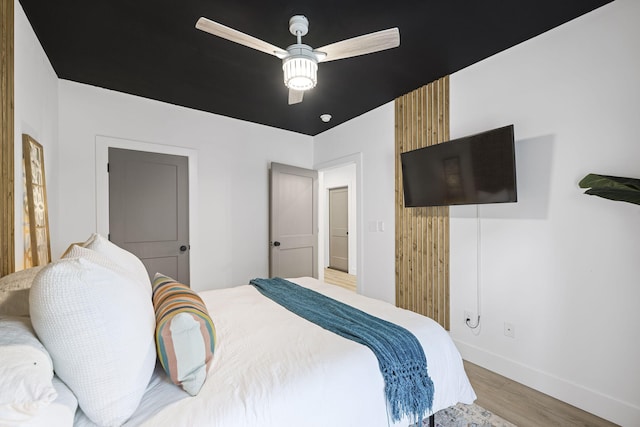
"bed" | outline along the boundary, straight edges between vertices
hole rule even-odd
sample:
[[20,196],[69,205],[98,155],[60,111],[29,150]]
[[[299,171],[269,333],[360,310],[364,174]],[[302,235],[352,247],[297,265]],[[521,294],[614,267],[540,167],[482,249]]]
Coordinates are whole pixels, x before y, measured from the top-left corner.
[[[78,305],[89,278],[98,282],[108,273],[108,291],[98,298],[93,293],[86,298],[100,301],[91,309],[112,310],[105,302],[117,296],[119,308],[102,317],[108,318],[117,313],[117,323],[108,327],[119,334],[105,335],[104,341],[123,339],[128,341],[120,362],[113,358],[97,367],[87,361],[81,332],[52,341],[43,325],[53,314],[45,312],[52,303],[39,301],[43,293],[57,301],[65,283],[57,283],[58,290],[53,296],[42,290],[51,289],[50,280],[60,280],[61,274],[46,274],[61,267],[47,267],[34,277],[30,311],[36,338],[50,354],[56,375],[50,374],[53,388],[58,392],[18,425],[53,425],[54,418],[60,421],[57,425],[198,426],[238,427],[243,426],[408,426],[412,422],[407,418],[393,423],[388,414],[383,381],[376,357],[368,348],[330,332],[294,314],[263,295],[249,284],[198,293],[215,327],[215,350],[205,365],[203,382],[194,396],[177,385],[156,360],[157,338],[153,344],[153,356],[149,355],[146,333],[152,335],[157,324],[149,325],[148,308],[139,331],[132,331],[134,318],[127,318],[127,312],[140,309],[150,299],[150,292],[142,287],[131,295],[129,290],[144,279],[133,277],[133,268],[122,268],[125,263],[140,268],[133,260],[98,237],[100,245],[76,251],[66,258],[78,264],[79,251],[93,262],[80,262],[81,269],[102,267],[100,275],[84,276],[82,287],[70,290],[67,298],[75,298]],[[433,413],[461,402],[471,404],[476,397],[464,371],[460,355],[446,331],[431,319],[308,277],[288,279],[299,285],[401,326],[412,332],[422,345],[434,387]],[[120,393],[128,387],[136,390],[125,393],[126,418],[100,418],[83,395],[88,392],[101,396]],[[77,307],[55,306],[55,313],[65,312],[68,319],[77,316]],[[67,377],[83,369],[88,370],[80,385]],[[73,320],[67,323],[76,331],[80,323],[86,323],[86,308],[82,313],[83,321]],[[113,285],[113,278],[129,275],[122,288]],[[81,340],[62,352],[55,346],[66,345],[77,336]],[[102,341],[94,344],[102,352],[111,350],[112,345],[105,346]],[[112,257],[95,258],[101,246]],[[76,358],[67,367],[60,356]],[[101,326],[93,325],[90,336],[92,340]],[[122,375],[115,384],[107,384],[114,375]],[[46,414],[54,409],[57,415],[53,418]],[[105,370],[110,368],[115,372],[105,376]],[[122,298],[123,288],[127,291],[128,298]],[[54,327],[58,335],[61,326],[57,323]],[[137,360],[145,368],[136,368]],[[0,404],[0,422],[4,415]]]

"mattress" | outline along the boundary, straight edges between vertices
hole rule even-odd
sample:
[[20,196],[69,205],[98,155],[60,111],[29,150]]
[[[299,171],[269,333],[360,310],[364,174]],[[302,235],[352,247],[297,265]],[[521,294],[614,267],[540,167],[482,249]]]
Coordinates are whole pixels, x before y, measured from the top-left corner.
[[[383,381],[375,355],[366,347],[336,335],[295,315],[259,293],[253,286],[246,286],[200,292],[216,327],[218,342],[206,382],[198,395],[191,397],[170,382],[161,370],[157,369],[139,408],[126,425],[131,426],[239,427],[246,426],[278,426],[333,427],[362,425],[369,427],[408,426],[410,419],[393,424],[388,416]],[[433,413],[461,402],[471,404],[476,397],[464,371],[460,355],[449,335],[440,325],[428,318],[311,278],[298,278],[289,280],[409,329],[421,342],[427,359],[428,371],[434,384]],[[79,426],[91,426],[91,422],[79,410],[74,423]]]

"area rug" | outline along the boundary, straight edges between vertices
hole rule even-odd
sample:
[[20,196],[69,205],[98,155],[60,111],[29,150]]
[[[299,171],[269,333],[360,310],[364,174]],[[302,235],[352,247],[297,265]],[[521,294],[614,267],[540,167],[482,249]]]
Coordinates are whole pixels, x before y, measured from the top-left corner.
[[[517,427],[509,422],[487,410],[475,404],[468,405],[462,404],[457,405],[440,411],[435,414],[435,423],[436,427]],[[430,422],[426,418],[423,422],[421,427],[428,427]],[[416,424],[410,427],[417,427]]]

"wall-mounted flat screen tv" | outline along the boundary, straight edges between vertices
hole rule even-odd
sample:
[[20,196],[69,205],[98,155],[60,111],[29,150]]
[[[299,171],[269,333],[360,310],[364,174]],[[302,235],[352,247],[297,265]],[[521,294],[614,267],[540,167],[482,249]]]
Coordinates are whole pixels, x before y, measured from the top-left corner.
[[517,202],[516,169],[513,124],[481,133],[410,151],[401,154],[404,201],[405,207],[441,206],[471,204]]

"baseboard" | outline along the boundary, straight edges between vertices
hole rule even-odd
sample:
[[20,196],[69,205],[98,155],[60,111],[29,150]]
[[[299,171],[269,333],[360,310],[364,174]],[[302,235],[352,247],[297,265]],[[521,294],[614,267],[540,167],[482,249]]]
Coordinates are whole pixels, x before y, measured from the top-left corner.
[[629,403],[618,400],[612,397],[571,382],[561,378],[509,359],[486,350],[458,340],[454,341],[463,358],[468,361],[546,394],[588,412],[622,426],[640,425],[640,408]]

